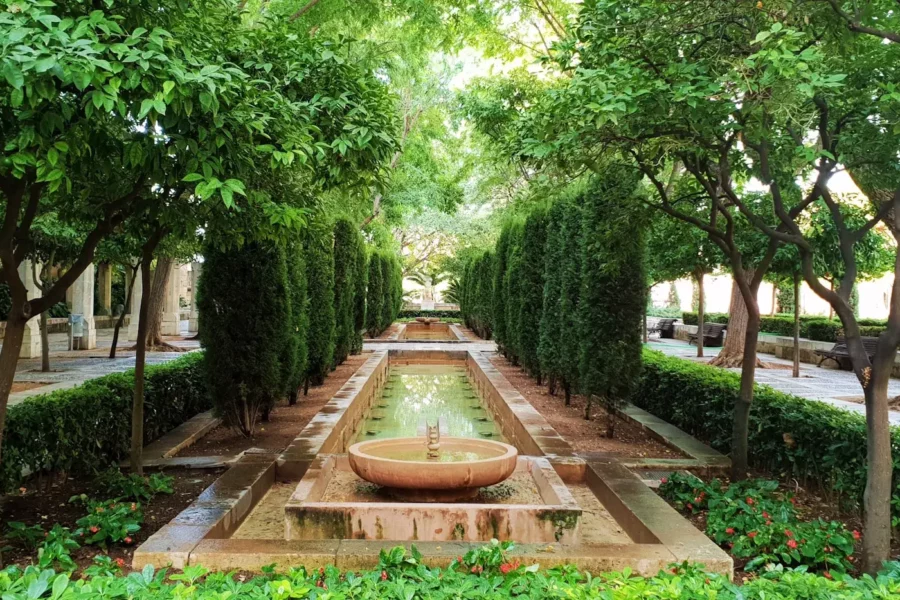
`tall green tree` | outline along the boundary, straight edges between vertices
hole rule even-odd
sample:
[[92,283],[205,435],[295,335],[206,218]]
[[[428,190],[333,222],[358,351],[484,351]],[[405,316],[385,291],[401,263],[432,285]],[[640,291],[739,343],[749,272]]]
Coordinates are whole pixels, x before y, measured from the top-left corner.
[[381,325],[384,297],[384,280],[380,252],[374,248],[368,255],[367,271],[366,324],[367,335],[371,338],[377,337],[383,330]]
[[363,332],[366,328],[366,309],[368,274],[368,254],[364,243],[360,237],[356,245],[353,259],[352,274],[354,290],[353,299],[353,333],[351,345],[351,354],[358,354],[362,352],[363,346]]
[[541,385],[542,379],[538,349],[540,338],[540,327],[543,303],[545,262],[544,258],[547,233],[547,213],[545,209],[537,208],[526,219],[522,240],[521,275],[521,297],[517,324],[519,349],[522,365]]
[[303,388],[308,359],[309,305],[307,281],[307,272],[303,244],[295,241],[287,247],[286,258],[289,288],[291,312],[290,316],[291,332],[289,347],[285,353],[284,364],[286,372],[285,379],[289,404],[294,405],[298,399],[300,393]]
[[334,291],[335,335],[333,365],[336,366],[344,362],[355,345],[356,331],[355,299],[357,288],[354,278],[359,249],[363,242],[358,229],[349,219],[341,218],[334,225]]
[[335,289],[334,238],[331,228],[317,235],[312,234],[306,243],[307,292],[309,299],[309,326],[307,338],[307,366],[304,381],[304,393],[307,393],[310,385],[315,386],[321,385],[332,368],[334,355],[336,322],[335,313]]
[[204,359],[208,383],[216,410],[226,424],[247,436],[253,435],[260,416],[271,408],[279,397],[283,397],[286,387],[286,374],[282,357],[289,347],[292,333],[290,292],[284,251],[273,245],[252,243],[241,248],[222,251],[210,247],[205,253],[205,261],[198,292],[198,302],[205,350]]
[[590,418],[592,399],[597,396],[608,407],[607,436],[613,437],[616,417],[615,409],[622,401],[628,398],[636,387],[642,363],[642,351],[640,327],[646,300],[646,286],[644,234],[646,211],[635,196],[640,180],[634,171],[610,167],[605,177],[592,185],[586,193],[582,224],[582,287],[579,316],[581,335],[580,358],[582,391],[586,395],[585,420]]

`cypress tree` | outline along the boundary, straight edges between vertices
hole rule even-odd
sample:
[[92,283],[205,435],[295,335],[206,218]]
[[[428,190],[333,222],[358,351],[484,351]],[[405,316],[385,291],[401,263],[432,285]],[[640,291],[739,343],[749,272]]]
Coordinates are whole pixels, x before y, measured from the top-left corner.
[[285,361],[288,399],[291,405],[295,404],[299,393],[302,387],[307,364],[307,338],[309,325],[306,266],[303,254],[302,244],[297,244],[286,251],[290,301],[291,345]]
[[466,260],[461,281],[460,309],[462,317],[466,326],[474,331],[475,327],[471,307],[471,291],[472,287],[474,259],[470,258]]
[[403,275],[401,262],[399,258],[396,254],[392,253],[390,255],[392,269],[393,285],[392,289],[393,293],[393,309],[390,321],[392,323],[398,318],[403,306]]
[[589,420],[592,400],[595,395],[608,406],[607,436],[614,436],[614,409],[621,400],[627,398],[636,387],[641,365],[641,322],[645,297],[644,242],[645,215],[635,196],[639,180],[635,173],[621,169],[612,169],[589,189],[585,197],[582,222],[583,242],[582,265],[582,289],[579,314],[581,333],[581,383],[583,392],[588,398],[584,417]]
[[490,251],[486,251],[481,257],[479,262],[477,286],[476,291],[480,316],[480,324],[481,330],[478,335],[485,339],[491,339],[493,331],[493,315],[492,307],[493,287],[494,253]]
[[524,230],[524,222],[514,222],[510,229],[510,237],[508,250],[507,269],[504,278],[506,305],[505,317],[506,321],[506,341],[504,348],[507,357],[514,365],[518,365],[521,359],[519,340],[519,322],[522,292],[521,288],[522,274],[522,245]]
[[565,200],[558,200],[552,205],[547,218],[546,241],[545,251],[543,300],[539,334],[538,356],[541,371],[547,379],[551,394],[554,394],[562,374],[559,352],[563,351],[561,337],[562,323],[560,303],[561,296],[563,261],[563,223],[566,211]]
[[308,240],[306,258],[309,307],[308,358],[304,388],[306,394],[310,385],[321,385],[330,371],[334,354],[335,324],[335,310],[333,233],[329,230],[322,238]]
[[521,296],[517,326],[519,351],[522,365],[530,375],[536,378],[539,385],[542,381],[538,351],[540,336],[540,326],[543,304],[544,276],[544,254],[546,239],[547,212],[543,209],[535,209],[526,220],[522,240],[522,249],[520,270],[521,274],[520,286]]
[[362,352],[363,346],[363,332],[366,328],[366,308],[368,272],[367,255],[365,244],[361,236],[357,236],[353,269],[354,291],[353,311],[354,315],[354,326],[351,347],[351,354],[358,354]]
[[566,201],[562,203],[564,211],[560,236],[562,243],[561,247],[560,314],[560,329],[557,349],[560,383],[563,387],[566,405],[571,404],[571,393],[579,388],[580,368],[579,342],[581,335],[579,312],[582,279],[582,210],[577,201]]
[[370,338],[375,338],[380,334],[382,330],[380,325],[381,321],[383,298],[383,282],[381,262],[380,256],[378,250],[374,250],[369,254],[368,261],[367,295],[366,310],[366,325],[367,333]]
[[282,356],[289,351],[291,338],[291,316],[286,262],[283,250],[268,244],[252,243],[240,249],[224,251],[213,248],[206,250],[204,267],[198,287],[198,306],[204,339],[204,364],[211,396],[217,413],[228,426],[238,429],[245,435],[252,435],[260,415],[268,411],[285,391],[287,373]]
[[335,325],[333,367],[343,363],[349,354],[354,343],[355,329],[354,299],[356,292],[356,286],[354,280],[354,273],[357,257],[357,240],[360,236],[358,229],[350,220],[341,218],[335,223],[333,231],[334,237],[334,299]]
[[493,326],[493,337],[497,343],[498,349],[502,354],[507,339],[506,332],[506,295],[505,276],[508,263],[508,255],[510,232],[510,222],[506,221],[502,228],[496,245],[492,277],[492,304]]

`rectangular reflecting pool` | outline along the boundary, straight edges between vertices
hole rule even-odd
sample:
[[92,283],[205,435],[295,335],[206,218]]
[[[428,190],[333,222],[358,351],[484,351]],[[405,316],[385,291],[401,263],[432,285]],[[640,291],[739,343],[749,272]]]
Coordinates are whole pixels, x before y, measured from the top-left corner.
[[357,430],[354,441],[404,437],[426,437],[425,423],[433,425],[439,421],[441,436],[480,438],[505,441],[500,429],[490,412],[471,384],[464,366],[445,364],[390,365],[386,381]]
[[448,323],[430,323],[410,322],[406,324],[398,337],[401,340],[426,341],[458,341],[459,338]]

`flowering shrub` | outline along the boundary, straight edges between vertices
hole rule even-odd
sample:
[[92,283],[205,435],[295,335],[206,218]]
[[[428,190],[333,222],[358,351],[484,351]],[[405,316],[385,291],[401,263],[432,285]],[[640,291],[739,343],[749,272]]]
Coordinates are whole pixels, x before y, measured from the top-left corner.
[[[149,567],[123,577],[112,563],[104,561],[86,569],[82,579],[72,580],[67,575],[32,567],[23,570],[13,567],[0,571],[0,598],[46,598],[65,600],[218,600],[227,599],[287,600],[293,598],[375,600],[457,600],[461,598],[493,600],[525,599],[616,600],[794,600],[802,599],[843,600],[896,600],[900,595],[900,563],[892,563],[876,578],[867,576],[857,579],[837,573],[830,579],[810,573],[774,568],[740,587],[721,575],[704,573],[697,567],[682,565],[650,577],[639,577],[630,572],[591,574],[582,573],[570,566],[551,569],[519,568],[504,574],[499,570],[474,574],[464,569],[428,567],[413,553],[400,548],[384,552],[387,560],[374,569],[354,572],[343,572],[333,566],[315,570],[299,568],[281,574],[268,569],[262,576],[247,580],[232,573],[211,573],[200,566],[190,565],[183,572],[170,575]],[[481,556],[491,563],[493,558]]]
[[859,532],[849,532],[842,523],[822,520],[800,521],[792,496],[777,493],[778,483],[774,481],[750,480],[724,485],[717,480],[707,483],[691,475],[681,475],[676,473],[660,486],[660,494],[678,508],[692,513],[707,512],[706,534],[718,544],[728,549],[736,558],[750,559],[745,568],[751,571],[765,565],[805,566],[821,570],[830,577],[832,571],[843,572],[851,568],[855,539],[859,539]]
[[139,530],[143,521],[143,515],[139,504],[132,502],[123,502],[118,500],[94,501],[79,495],[72,500],[84,503],[88,510],[88,514],[76,522],[78,528],[75,533],[84,545],[98,545],[105,548],[108,542],[129,544],[133,542],[132,535]]

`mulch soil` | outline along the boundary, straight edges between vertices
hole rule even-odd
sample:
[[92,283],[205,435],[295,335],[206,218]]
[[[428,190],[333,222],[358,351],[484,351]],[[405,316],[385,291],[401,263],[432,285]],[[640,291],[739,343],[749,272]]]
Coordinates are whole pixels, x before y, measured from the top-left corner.
[[227,456],[234,455],[251,448],[257,448],[280,452],[286,448],[313,417],[334,395],[371,355],[365,353],[352,356],[330,374],[323,385],[310,388],[307,396],[302,396],[294,406],[289,406],[286,401],[281,401],[271,412],[269,422],[260,423],[253,437],[245,437],[239,432],[223,426],[218,427],[196,443],[180,452],[177,456]]
[[[6,524],[13,520],[29,525],[39,525],[48,532],[57,522],[73,531],[77,528],[76,521],[86,515],[86,510],[82,505],[69,502],[70,498],[83,494],[95,499],[106,499],[104,491],[98,488],[90,478],[67,477],[50,485],[45,482],[32,482],[32,487],[22,488],[18,494],[4,496],[0,501],[0,521],[6,534]],[[90,566],[95,555],[107,554],[114,559],[121,558],[130,565],[132,551],[163,525],[167,523],[193,502],[201,492],[214,482],[222,472],[218,470],[178,470],[166,471],[167,475],[174,477],[174,494],[160,494],[149,503],[143,504],[144,522],[142,529],[133,535],[133,544],[126,546],[120,544],[109,546],[108,551],[96,546],[86,546],[72,552],[72,557],[81,569]],[[36,560],[36,551],[3,541],[2,556],[4,566],[15,564],[24,567]]]
[[614,438],[606,438],[607,412],[595,402],[592,411],[591,421],[584,420],[586,398],[580,395],[573,395],[570,407],[565,405],[561,390],[555,396],[551,396],[546,385],[540,385],[519,367],[512,365],[504,356],[496,355],[490,359],[494,365],[541,415],[562,435],[578,453],[604,453],[617,458],[683,458],[681,454],[656,440],[640,427],[618,418],[615,419]]

